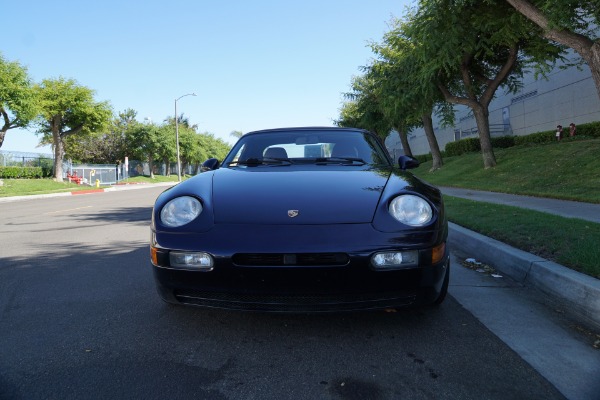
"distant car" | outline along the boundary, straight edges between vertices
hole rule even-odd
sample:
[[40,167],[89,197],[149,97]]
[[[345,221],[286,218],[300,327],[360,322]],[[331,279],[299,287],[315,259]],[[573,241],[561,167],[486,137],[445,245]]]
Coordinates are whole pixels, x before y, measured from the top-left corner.
[[396,167],[378,137],[368,131],[349,128],[309,127],[265,130],[248,133],[242,136],[222,162],[211,158],[202,165],[206,171],[167,190],[158,197],[153,210],[151,230],[151,259],[159,294],[165,302],[216,308],[281,312],[330,312],[388,308],[441,303],[446,296],[449,279],[449,254],[446,243],[448,229],[440,190],[404,171],[420,164],[413,157],[401,156]]

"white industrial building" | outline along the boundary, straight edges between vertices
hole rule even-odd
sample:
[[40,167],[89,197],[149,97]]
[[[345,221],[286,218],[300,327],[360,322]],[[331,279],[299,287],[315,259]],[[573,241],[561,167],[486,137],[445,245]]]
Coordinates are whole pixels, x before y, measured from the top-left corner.
[[[572,122],[577,125],[600,120],[600,101],[589,68],[585,65],[580,68],[572,67],[565,69],[556,68],[549,73],[546,78],[540,77],[536,80],[532,72],[523,77],[523,86],[517,94],[507,94],[499,89],[489,108],[490,131],[492,136],[523,135],[544,131],[554,130],[560,123],[568,133],[568,126]],[[434,116],[434,129],[441,151],[448,142],[470,137],[477,137],[477,126],[471,110],[464,106],[456,106],[455,126],[445,127]],[[430,153],[429,147],[423,128],[418,128],[409,133],[408,137],[413,156]],[[392,155],[396,156],[403,153],[399,137],[395,131],[386,138],[386,146]]]

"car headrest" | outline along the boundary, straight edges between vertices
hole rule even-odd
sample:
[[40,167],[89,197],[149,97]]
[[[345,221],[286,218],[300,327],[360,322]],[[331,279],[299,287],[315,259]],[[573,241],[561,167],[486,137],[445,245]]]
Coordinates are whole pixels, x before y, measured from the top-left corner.
[[264,153],[263,157],[268,158],[276,158],[287,159],[288,157],[287,153],[285,149],[281,147],[270,147],[269,149],[268,147]]
[[348,143],[337,143],[334,147],[331,154],[331,157],[347,157],[356,158],[358,155],[356,148],[352,145]]

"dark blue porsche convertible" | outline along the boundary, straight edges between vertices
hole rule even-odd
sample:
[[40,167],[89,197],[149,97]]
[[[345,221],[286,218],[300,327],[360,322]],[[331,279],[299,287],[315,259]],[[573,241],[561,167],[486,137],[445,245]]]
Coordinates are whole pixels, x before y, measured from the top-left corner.
[[204,172],[165,191],[157,199],[153,210],[151,232],[151,260],[159,294],[165,302],[216,308],[281,312],[331,312],[404,307],[412,305],[440,304],[446,296],[449,277],[449,255],[446,243],[448,229],[441,192],[405,170],[419,165],[415,159],[403,155],[396,166],[376,135],[360,129],[327,127],[311,127],[264,130],[243,135],[222,162],[212,158],[203,164]]

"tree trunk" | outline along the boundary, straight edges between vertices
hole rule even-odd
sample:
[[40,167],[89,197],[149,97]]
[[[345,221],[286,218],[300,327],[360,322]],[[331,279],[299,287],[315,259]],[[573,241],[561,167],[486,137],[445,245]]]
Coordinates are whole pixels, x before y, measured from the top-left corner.
[[163,160],[164,165],[165,163],[165,176],[170,177],[171,173],[170,172],[170,162],[167,156]]
[[531,2],[526,0],[505,0],[521,14],[544,30],[544,37],[568,47],[572,49],[580,55],[585,61],[590,69],[596,88],[599,100],[600,98],[600,43],[585,36],[578,33],[558,28],[550,28],[549,21],[545,14]]
[[472,55],[467,53],[463,55],[463,62],[460,67],[464,88],[467,94],[466,97],[454,96],[445,85],[437,84],[446,101],[453,104],[461,104],[469,107],[473,112],[476,122],[479,134],[480,143],[485,169],[497,166],[491,142],[489,127],[489,105],[501,83],[505,81],[507,77],[513,69],[518,57],[518,50],[517,45],[513,45],[508,48],[509,51],[507,59],[493,79],[486,79],[487,83],[487,88],[483,91],[478,100],[469,71],[472,59]]
[[595,42],[591,48],[591,54],[589,62],[588,60],[588,65],[591,71],[592,76],[596,86],[598,97],[600,100],[600,43]]
[[152,156],[149,156],[148,160],[149,166],[150,178],[153,179],[155,178],[154,173],[154,160]]
[[[407,155],[413,157],[412,151],[410,147],[410,145],[408,141],[406,129],[398,127],[395,127],[394,130],[396,130],[398,133],[405,155]],[[395,162],[398,160],[394,160]]]
[[569,47],[579,54],[585,61],[590,69],[591,74],[595,85],[598,97],[600,100],[600,43],[593,41],[582,35],[566,31],[549,30],[545,32],[544,36],[549,39]]
[[51,128],[53,137],[54,149],[54,176],[56,182],[63,182],[63,168],[64,146],[63,139],[60,132],[60,123],[61,119],[59,115],[53,118],[51,122]]
[[480,105],[472,108],[475,118],[477,126],[483,160],[485,169],[497,166],[496,165],[496,161],[492,146],[489,125],[489,111],[483,106]]
[[63,182],[63,165],[64,145],[61,138],[56,141],[55,139],[54,152],[54,169],[55,173],[54,176],[56,182]]
[[1,148],[5,139],[5,136],[8,130],[12,128],[16,127],[16,125],[11,126],[11,122],[7,113],[5,109],[0,105],[0,115],[1,117],[4,122],[1,129],[0,130],[0,148]]
[[441,153],[439,147],[433,128],[433,124],[432,120],[431,113],[427,114],[422,114],[422,120],[424,129],[429,145],[432,156],[432,166],[430,171],[434,171],[441,168],[443,164]]

